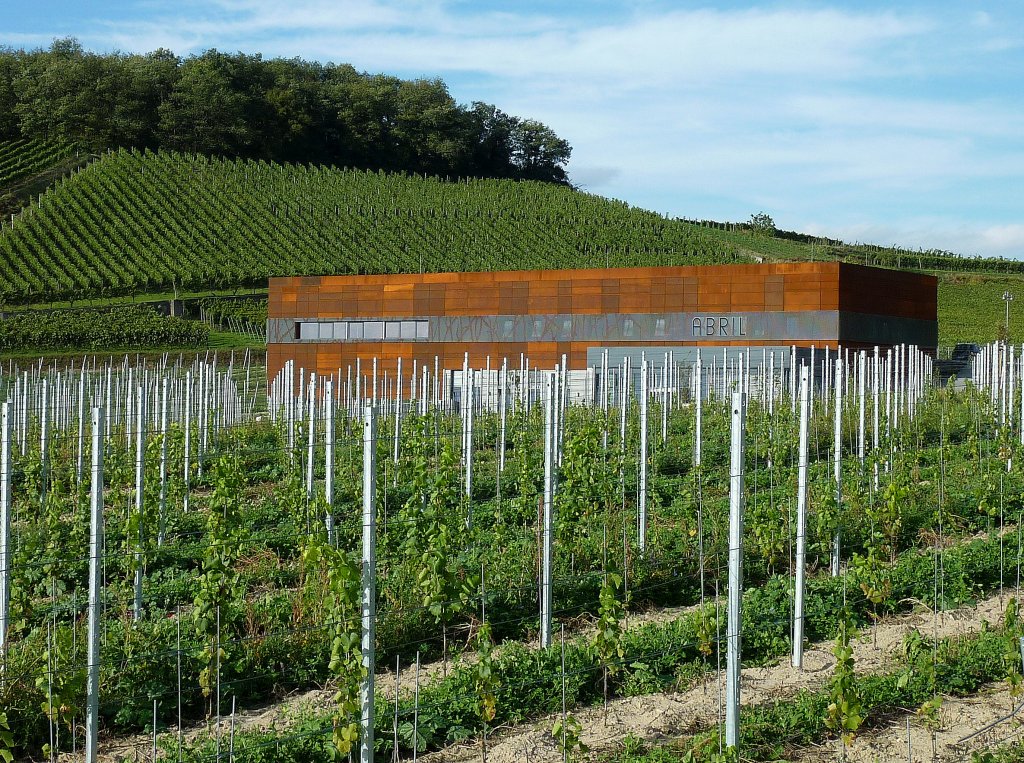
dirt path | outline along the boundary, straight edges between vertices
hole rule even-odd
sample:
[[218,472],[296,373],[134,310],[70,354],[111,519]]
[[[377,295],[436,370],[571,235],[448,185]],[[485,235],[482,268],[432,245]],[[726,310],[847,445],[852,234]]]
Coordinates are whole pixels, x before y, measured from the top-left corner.
[[[714,675],[687,692],[615,699],[610,702],[606,722],[603,708],[582,708],[573,713],[584,726],[583,742],[593,750],[613,749],[628,734],[651,740],[670,738],[717,724],[720,688]],[[984,600],[979,606],[942,613],[920,612],[894,617],[863,633],[855,646],[858,672],[880,671],[890,660],[890,655],[910,630],[917,628],[927,635],[947,636],[976,630],[982,619],[995,623],[999,618],[1009,593]],[[799,689],[819,687],[827,681],[834,663],[829,642],[805,649],[803,672],[792,669],[787,658],[767,668],[751,668],[743,670],[743,704],[754,704],[789,696]],[[233,724],[236,732],[286,727],[298,715],[312,711],[329,711],[335,690],[329,685],[280,698],[261,706],[247,708],[236,713]],[[489,744],[488,759],[494,763],[520,760],[561,761],[550,732],[555,716],[526,725],[499,730]],[[99,760],[114,763],[121,760],[149,759],[153,739],[145,735],[100,739]],[[655,609],[628,615],[628,628],[677,619],[696,606]],[[454,746],[419,758],[425,761],[467,761],[479,759],[479,743],[469,747]],[[395,694],[395,670],[383,670],[376,673],[376,693],[391,700]],[[438,661],[420,665],[420,686],[442,678],[446,665]],[[399,689],[402,695],[411,695],[415,679],[415,665],[404,664],[399,673]],[[193,724],[183,730],[183,738],[188,741],[216,731],[215,722]],[[229,703],[222,707],[221,735],[225,740],[230,732]],[[592,622],[580,620],[571,635],[585,635],[593,630]],[[460,660],[473,660],[471,650]]]
[[[292,719],[304,712],[317,711],[328,712],[333,704],[334,688],[329,684],[324,687],[295,693],[261,705],[240,710],[235,714],[234,727],[236,732],[258,729],[283,728]],[[100,739],[98,759],[105,763],[117,763],[122,760],[147,760],[151,757],[152,737],[145,735],[133,735]],[[641,612],[629,612],[625,625],[629,628],[639,627],[648,623],[667,622],[677,619],[700,605],[681,607],[654,608]],[[419,668],[419,681],[421,686],[441,680],[456,662],[439,660],[421,664]],[[392,700],[395,695],[395,670],[378,670],[375,676],[375,691],[379,695]],[[398,676],[399,690],[402,696],[411,696],[416,678],[416,665],[403,661]],[[593,616],[574,619],[566,628],[567,636],[591,635],[595,628]],[[190,741],[216,731],[216,722],[190,723],[183,731],[183,740]],[[222,706],[221,734],[225,740],[230,732],[230,702]],[[460,662],[471,662],[476,658],[472,650],[468,650],[458,658]],[[539,640],[520,642],[531,648],[539,650]],[[500,654],[502,646],[498,645],[496,652]]]
[[[582,741],[594,752],[613,750],[627,734],[653,742],[677,737],[712,727],[718,723],[720,683],[713,675],[708,680],[685,692],[616,699],[610,702],[606,720],[603,708],[582,708],[573,713],[583,726]],[[929,636],[941,637],[967,634],[979,630],[983,619],[995,623],[1001,615],[1007,597],[994,596],[973,607],[935,614],[927,611],[891,618],[864,632],[854,645],[857,672],[869,673],[884,670],[892,661],[892,654],[910,631],[917,629]],[[805,650],[803,671],[791,667],[788,656],[772,666],[744,669],[742,673],[742,701],[745,706],[791,697],[798,689],[818,689],[829,680],[834,663],[829,642]],[[549,731],[558,716],[550,716],[531,724],[499,731],[489,743],[488,760],[492,763],[511,763],[521,761],[558,763],[562,758]],[[420,758],[427,763],[480,760],[479,742],[471,746],[451,747]],[[825,758],[810,758],[806,760],[834,759],[834,751],[828,751]],[[1009,708],[1008,701],[996,706],[1005,713]],[[890,756],[882,754],[877,760],[893,760]],[[954,712],[952,726],[959,725]]]
[[[1016,704],[1018,712],[1012,716],[1010,692],[1005,683],[988,684],[978,694],[962,698],[945,698],[940,713],[939,726],[933,731],[925,726],[915,714],[907,714],[895,719],[887,726],[858,735],[845,753],[846,760],[852,763],[873,763],[877,761],[904,761],[937,762],[969,761],[973,753],[1021,740],[1024,733],[1024,715],[1018,698]],[[803,763],[814,763],[839,760],[838,741],[825,746],[801,751],[791,759]]]

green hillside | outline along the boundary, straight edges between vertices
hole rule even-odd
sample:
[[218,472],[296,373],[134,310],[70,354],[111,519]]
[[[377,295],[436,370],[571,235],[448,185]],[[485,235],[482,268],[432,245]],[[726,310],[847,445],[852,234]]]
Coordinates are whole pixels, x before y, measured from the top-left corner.
[[171,289],[227,288],[262,284],[271,275],[687,264],[750,260],[703,229],[563,186],[529,181],[493,180],[446,181],[435,178],[250,161],[211,159],[196,155],[120,151],[103,157],[60,181],[0,231],[0,298],[11,304],[147,293]]
[[41,140],[15,140],[11,141],[0,141],[0,192],[12,188],[21,181],[39,174],[71,155],[72,148],[64,143]]
[[[123,151],[106,155],[56,181],[14,218],[0,224],[0,302],[8,306],[98,300],[116,303],[175,292],[206,293],[264,286],[269,275],[508,269],[829,259],[921,269],[939,274],[940,344],[996,339],[1004,322],[1003,291],[1008,288],[1024,301],[1024,279],[1014,273],[1023,266],[1019,261],[955,257],[945,253],[905,251],[777,232],[770,236],[737,224],[673,220],[611,200],[548,183],[505,180],[446,181],[436,178],[251,161],[211,159],[196,155]],[[68,159],[68,149],[41,141],[0,144],[0,155],[7,170],[8,183],[15,173],[43,178]],[[1010,338],[1024,337],[1023,301],[1011,312]]]

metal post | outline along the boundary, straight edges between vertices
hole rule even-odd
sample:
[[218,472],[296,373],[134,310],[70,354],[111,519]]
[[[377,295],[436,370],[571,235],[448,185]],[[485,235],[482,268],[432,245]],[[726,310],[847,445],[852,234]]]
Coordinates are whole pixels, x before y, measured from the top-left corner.
[[183,512],[187,513],[189,509],[190,497],[190,481],[192,430],[192,409],[193,405],[192,398],[193,387],[192,378],[192,372],[188,371],[186,375],[185,390],[184,433],[183,460]]
[[543,507],[542,552],[542,576],[540,609],[541,629],[540,640],[542,649],[551,645],[552,608],[551,572],[552,562],[552,522],[554,490],[554,445],[553,441],[554,411],[555,373],[547,373],[547,392],[545,406],[544,451],[544,484]]
[[104,408],[97,407],[92,409],[92,467],[89,584],[89,605],[87,667],[86,740],[85,763],[96,763],[98,749],[99,663],[99,646],[101,607],[100,596],[103,544],[103,478]]
[[694,371],[695,379],[695,434],[694,457],[694,466],[699,468],[701,464],[702,450],[702,401],[703,395],[702,366],[700,352],[699,349]]
[[0,418],[0,673],[6,670],[6,651],[7,645],[6,636],[8,627],[12,577],[11,546],[11,436],[12,414],[10,401],[2,404],[2,418]]
[[499,396],[500,435],[499,440],[498,465],[498,470],[499,474],[503,473],[505,467],[506,453],[506,436],[507,416],[508,394],[508,377],[507,358],[504,358],[501,370]]
[[145,508],[145,456],[146,434],[146,396],[144,388],[140,385],[137,389],[136,414],[135,506],[138,525],[134,561],[135,565],[134,576],[134,601],[133,618],[137,622],[142,618],[143,551],[145,528],[144,514]]
[[40,407],[40,440],[41,494],[40,499],[43,506],[45,504],[49,488],[49,424],[50,394],[48,380],[43,377],[42,384]]
[[326,385],[325,394],[326,409],[325,414],[325,482],[324,487],[327,512],[325,518],[325,523],[329,545],[334,545],[334,523],[333,508],[334,486],[334,467],[335,445],[334,440],[335,418],[335,407],[333,393],[333,381],[329,380]]
[[874,488],[877,492],[879,486],[879,474],[878,451],[880,447],[879,413],[880,391],[880,382],[879,377],[881,364],[879,348],[876,344],[874,350],[872,380],[872,395],[873,401],[872,408],[873,430],[873,472]]
[[865,388],[866,356],[863,350],[858,353],[857,379],[858,399],[858,457],[860,464],[861,471],[863,472],[866,454],[866,439],[865,402],[866,392]]
[[793,667],[802,669],[804,621],[805,557],[807,496],[809,398],[808,369],[804,366],[801,370],[798,477],[797,498],[796,563],[795,599],[792,663]]
[[648,466],[647,462],[648,450],[648,424],[649,366],[648,361],[644,358],[641,365],[640,420],[639,484],[638,507],[638,543],[640,554],[644,553],[646,549],[647,508],[647,488]]
[[[402,359],[398,357],[397,364],[394,422],[393,463],[397,466],[399,462],[400,454],[401,421],[402,411]],[[397,468],[395,474],[397,480]]]
[[307,502],[312,501],[313,497],[315,470],[315,446],[316,424],[316,374],[311,372],[308,387],[308,409],[307,413],[308,421],[306,471],[306,494]]
[[[834,490],[837,518],[841,513],[842,489],[841,480],[842,418],[843,383],[843,359],[837,356],[835,370],[835,391],[834,395],[835,405],[834,440]],[[833,540],[833,544],[831,564],[831,573],[834,578],[839,575],[840,557],[840,533],[837,527]]]
[[166,506],[168,489],[167,476],[168,444],[168,420],[169,414],[168,410],[169,380],[167,376],[163,377],[160,420],[161,434],[160,473],[160,489],[157,545],[162,546],[165,538],[166,522]]
[[362,664],[365,672],[360,691],[361,717],[360,763],[372,763],[374,752],[374,691],[375,645],[375,515],[376,465],[375,455],[377,430],[376,409],[372,404],[364,408],[363,445],[363,499],[362,576],[362,625],[361,636]]
[[726,731],[726,746],[735,748],[739,742],[741,643],[742,555],[743,511],[744,453],[745,396],[741,393],[732,393],[729,542],[728,612],[727,620]]
[[[463,377],[463,404],[465,427],[465,493],[467,500],[471,500],[472,496],[473,461],[473,435],[474,413],[474,383],[475,371],[469,370]],[[471,516],[472,508],[468,503],[467,526],[472,524]]]

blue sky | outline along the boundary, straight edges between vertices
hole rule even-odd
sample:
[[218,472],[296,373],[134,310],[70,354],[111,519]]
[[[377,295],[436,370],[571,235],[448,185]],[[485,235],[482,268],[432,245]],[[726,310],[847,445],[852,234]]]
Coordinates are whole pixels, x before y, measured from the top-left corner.
[[79,1],[10,3],[0,27],[0,44],[18,47],[46,46],[56,36],[76,36],[89,50],[145,52],[163,46],[185,56],[208,48],[349,63],[362,70],[411,77],[443,77],[458,101],[486,100],[511,113],[543,120],[574,145],[569,177],[586,190],[671,215],[739,221],[766,210],[779,227],[861,241],[1024,258],[1024,4],[940,0],[918,3],[849,2],[828,4],[805,2],[689,4],[649,1],[483,2],[362,0],[143,0],[121,3]]

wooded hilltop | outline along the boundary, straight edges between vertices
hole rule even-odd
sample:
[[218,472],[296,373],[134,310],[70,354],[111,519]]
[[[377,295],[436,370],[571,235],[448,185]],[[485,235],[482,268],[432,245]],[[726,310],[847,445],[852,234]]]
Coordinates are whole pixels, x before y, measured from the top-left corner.
[[146,54],[97,54],[85,51],[75,39],[56,39],[47,50],[0,49],[0,139],[37,138],[64,140],[90,152],[120,147],[163,149],[273,161],[312,163],[446,176],[516,178],[568,183],[565,167],[572,150],[569,143],[540,121],[512,116],[487,103],[458,104],[440,79],[404,80],[390,75],[361,73],[349,64],[324,64],[297,59],[263,59],[261,55],[209,51],[183,59],[165,48]]

